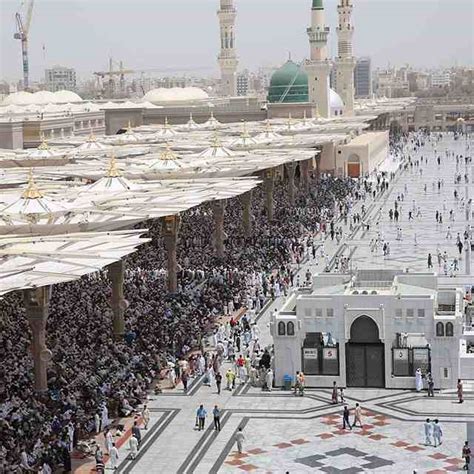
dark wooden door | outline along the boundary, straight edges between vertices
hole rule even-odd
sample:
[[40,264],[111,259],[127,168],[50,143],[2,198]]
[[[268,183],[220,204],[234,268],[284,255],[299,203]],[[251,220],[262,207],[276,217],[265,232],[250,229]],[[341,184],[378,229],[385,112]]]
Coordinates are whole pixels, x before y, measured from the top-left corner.
[[366,344],[348,343],[346,346],[346,378],[348,387],[385,387],[384,372],[384,348],[383,344]]

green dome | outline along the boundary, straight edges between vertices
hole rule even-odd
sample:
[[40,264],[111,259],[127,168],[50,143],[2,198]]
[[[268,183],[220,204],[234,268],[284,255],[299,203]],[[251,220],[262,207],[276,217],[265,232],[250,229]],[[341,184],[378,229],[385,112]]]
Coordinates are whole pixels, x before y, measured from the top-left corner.
[[280,102],[285,103],[289,103],[308,102],[308,77],[306,72],[297,64],[290,59],[286,63],[273,73],[270,82],[268,93],[268,101],[272,103],[276,103]]

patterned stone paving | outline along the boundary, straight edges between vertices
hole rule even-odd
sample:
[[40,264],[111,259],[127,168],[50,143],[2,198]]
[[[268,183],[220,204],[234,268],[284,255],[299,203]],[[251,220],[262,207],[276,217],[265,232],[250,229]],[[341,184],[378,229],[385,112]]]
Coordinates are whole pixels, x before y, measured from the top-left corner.
[[[363,409],[363,429],[342,430],[342,406],[332,406],[328,390],[309,390],[303,398],[276,390],[268,394],[247,386],[238,386],[235,392],[225,391],[217,396],[215,389],[197,384],[188,396],[183,396],[182,387],[149,400],[152,417],[149,429],[142,432],[142,446],[136,461],[130,462],[127,442],[120,449],[120,473],[228,473],[251,472],[304,473],[309,472],[346,473],[371,472],[409,474],[414,472],[434,474],[460,471],[462,461],[460,455],[464,440],[474,435],[474,429],[466,427],[468,422],[474,426],[474,400],[468,396],[463,406],[455,405],[455,393],[446,393],[427,400],[425,394],[381,389],[347,389],[344,396],[351,409],[358,401]],[[424,170],[422,178],[414,173],[406,173],[401,176],[386,202],[376,202],[374,214],[382,207],[380,218],[372,214],[371,221],[379,221],[378,229],[392,242],[392,254],[390,259],[371,254],[367,244],[376,232],[376,226],[367,234],[357,233],[349,246],[355,248],[354,264],[378,268],[388,265],[425,271],[427,251],[435,252],[437,244],[452,257],[455,251],[453,242],[445,242],[446,224],[435,226],[434,212],[443,206],[442,196],[432,189],[431,182],[442,177],[445,181],[446,208],[454,206],[452,176],[456,164],[445,162],[440,169],[433,162]],[[402,243],[394,239],[395,226],[388,221],[388,210],[397,193],[403,192],[406,183],[408,191],[403,208],[404,237]],[[220,433],[214,432],[209,414],[205,431],[194,431],[195,411],[202,402],[210,414],[215,403],[223,409]],[[438,417],[444,433],[443,444],[437,448],[424,445],[423,420]],[[258,323],[264,345],[271,343],[268,327],[270,314],[284,303],[278,298],[263,314]],[[406,223],[406,214],[413,199],[422,207],[423,216],[410,223]],[[437,145],[442,155],[447,146],[457,153],[464,153],[465,144],[448,139]],[[243,428],[245,438],[243,454],[237,453],[234,437],[239,426]],[[453,235],[464,227],[463,212],[456,207]],[[328,241],[325,245],[327,252],[334,253],[338,246]],[[316,270],[318,261],[301,268],[302,276],[307,269]],[[433,150],[425,149],[423,156],[433,156]],[[465,195],[466,188],[458,185],[459,194]],[[423,190],[423,182],[428,183],[426,196]],[[413,245],[415,231],[417,235],[417,246]]]

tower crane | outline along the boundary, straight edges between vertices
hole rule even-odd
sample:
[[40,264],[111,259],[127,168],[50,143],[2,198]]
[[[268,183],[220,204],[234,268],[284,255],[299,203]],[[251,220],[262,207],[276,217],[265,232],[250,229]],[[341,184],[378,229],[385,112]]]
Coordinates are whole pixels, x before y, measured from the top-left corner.
[[23,78],[24,86],[24,90],[29,90],[29,72],[28,49],[28,37],[30,25],[31,23],[34,0],[30,0],[26,2],[26,16],[24,22],[21,15],[18,11],[15,15],[16,23],[17,27],[17,31],[14,35],[14,39],[18,39],[21,40],[22,54]]

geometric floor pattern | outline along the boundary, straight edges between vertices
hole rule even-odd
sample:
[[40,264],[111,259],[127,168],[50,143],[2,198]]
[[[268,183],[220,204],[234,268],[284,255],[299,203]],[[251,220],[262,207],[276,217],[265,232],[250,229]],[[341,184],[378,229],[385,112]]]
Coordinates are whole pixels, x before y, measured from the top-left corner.
[[[379,415],[363,410],[364,424],[363,429],[355,428],[351,431],[341,429],[341,416],[337,414],[325,416],[315,425],[322,427],[313,434],[306,433],[292,439],[280,437],[276,443],[269,445],[260,443],[256,446],[249,446],[240,454],[235,451],[231,452],[219,472],[274,472],[278,465],[277,472],[321,472],[332,473],[387,472],[410,473],[414,471],[431,473],[456,472],[460,469],[462,464],[459,455],[459,443],[453,442],[452,435],[460,434],[465,427],[462,423],[450,425],[448,429],[444,427],[445,435],[450,437],[438,448],[422,444],[421,422],[418,426],[414,440],[410,429],[404,434],[406,422],[400,422],[384,415]],[[300,433],[304,430],[304,425],[299,427]]]
[[[410,474],[414,472],[435,474],[459,471],[462,465],[461,448],[468,437],[474,445],[474,397],[468,392],[462,405],[457,404],[455,391],[436,393],[433,399],[412,391],[373,389],[345,389],[345,399],[351,409],[357,401],[363,409],[363,429],[342,430],[342,405],[332,406],[329,390],[307,390],[304,397],[295,397],[290,393],[277,390],[267,394],[247,385],[238,385],[234,391],[223,390],[218,396],[214,387],[206,387],[198,378],[186,395],[180,387],[149,399],[151,418],[148,430],[142,430],[142,444],[136,461],[129,460],[128,442],[120,448],[119,474],[176,473],[304,473],[309,472],[344,473],[364,472]],[[425,158],[431,155],[431,162],[421,177],[414,172],[403,173],[381,202],[371,200],[366,204],[374,209],[369,232],[356,231],[348,243],[354,267],[382,268],[388,266],[403,268],[409,267],[411,271],[425,271],[427,252],[437,255],[437,247],[448,253],[450,261],[456,254],[454,241],[445,238],[448,224],[455,235],[466,227],[465,213],[452,196],[455,188],[463,198],[474,197],[474,179],[466,186],[453,185],[452,177],[456,167],[455,161],[445,159],[439,168],[432,157],[433,149],[425,149],[422,153]],[[444,435],[441,447],[424,446],[423,424],[426,417],[439,419]],[[406,196],[402,206],[404,232],[402,241],[395,240],[396,225],[389,220],[388,213],[397,195],[403,192]],[[271,313],[283,305],[283,298],[277,298],[258,318],[262,346],[270,344],[269,323]],[[369,244],[379,231],[391,244],[392,253],[388,260],[378,253],[370,253]],[[436,147],[443,157],[447,146],[458,154],[465,154],[465,143],[455,142],[451,139],[443,139]],[[202,403],[209,413],[204,431],[194,430],[195,412]],[[212,426],[212,408],[216,403],[222,409],[221,432],[215,432]],[[423,210],[423,215],[408,223],[407,215],[414,201]],[[240,426],[245,436],[242,454],[236,451],[235,435]],[[300,273],[302,280],[306,271],[319,271],[317,259],[301,266]],[[445,221],[440,227],[434,223],[435,211],[445,209]],[[463,275],[464,262],[461,258],[457,281],[471,282],[472,277]],[[333,255],[339,248],[335,242],[327,241],[323,244],[327,253]],[[444,179],[444,192],[440,195],[431,183]],[[447,211],[454,208],[455,222],[447,222]],[[474,165],[462,173],[474,175]],[[350,234],[349,227],[343,226],[346,233]],[[428,184],[425,192],[423,182]]]

